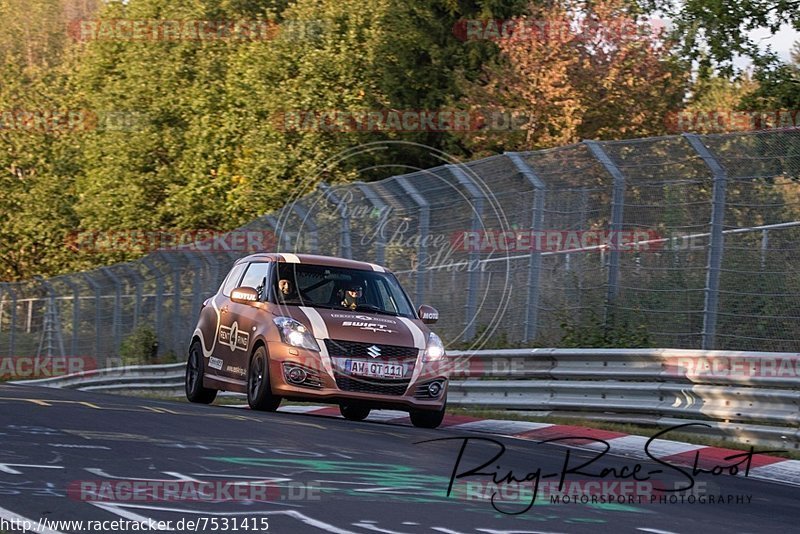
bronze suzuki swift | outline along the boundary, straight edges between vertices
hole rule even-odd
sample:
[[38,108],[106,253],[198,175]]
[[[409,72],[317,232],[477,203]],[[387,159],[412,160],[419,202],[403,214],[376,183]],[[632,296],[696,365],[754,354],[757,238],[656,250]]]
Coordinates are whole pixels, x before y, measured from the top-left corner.
[[252,410],[276,411],[282,399],[338,403],[342,415],[349,420],[365,420],[371,409],[388,408],[408,411],[413,425],[433,429],[441,423],[445,413],[448,382],[444,347],[439,337],[425,326],[438,320],[438,311],[426,305],[415,310],[393,273],[375,264],[324,256],[258,253],[237,260],[216,294],[204,303],[190,345],[186,376],[186,395],[191,402],[211,404],[220,390],[244,393]]

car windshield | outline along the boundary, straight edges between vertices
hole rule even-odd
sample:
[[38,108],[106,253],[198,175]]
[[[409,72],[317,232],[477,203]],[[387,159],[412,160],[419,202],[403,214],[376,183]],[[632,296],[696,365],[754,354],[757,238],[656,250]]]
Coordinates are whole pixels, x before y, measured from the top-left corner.
[[413,306],[396,278],[390,273],[296,263],[282,263],[278,263],[274,282],[274,293],[279,304],[298,305],[339,309],[347,309],[414,318]]

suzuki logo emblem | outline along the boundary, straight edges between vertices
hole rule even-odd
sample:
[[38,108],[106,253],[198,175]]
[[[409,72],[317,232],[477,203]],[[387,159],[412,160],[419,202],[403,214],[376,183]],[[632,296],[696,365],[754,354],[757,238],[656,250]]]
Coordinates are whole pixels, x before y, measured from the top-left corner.
[[376,358],[380,356],[381,354],[381,349],[377,346],[374,345],[367,348],[367,352],[370,357]]

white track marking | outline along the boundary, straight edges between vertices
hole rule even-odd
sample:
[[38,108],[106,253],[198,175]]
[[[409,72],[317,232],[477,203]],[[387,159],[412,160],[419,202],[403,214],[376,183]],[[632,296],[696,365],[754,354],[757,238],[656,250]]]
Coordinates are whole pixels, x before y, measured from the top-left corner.
[[14,467],[37,468],[48,469],[63,469],[63,466],[49,466],[43,465],[21,464],[12,464],[0,463],[0,471],[8,474],[17,475],[23,474],[15,469],[11,469]]
[[553,426],[552,424],[530,422],[522,421],[500,420],[480,420],[447,427],[450,429],[483,432],[504,435],[512,435]]

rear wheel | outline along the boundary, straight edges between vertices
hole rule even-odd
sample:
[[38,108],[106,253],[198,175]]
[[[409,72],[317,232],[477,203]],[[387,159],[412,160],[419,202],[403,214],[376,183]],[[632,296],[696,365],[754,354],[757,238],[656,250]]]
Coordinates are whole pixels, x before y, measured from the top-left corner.
[[195,403],[209,404],[213,402],[217,394],[217,390],[206,388],[203,385],[204,368],[202,348],[199,340],[195,340],[190,347],[185,376],[185,390],[188,401]]
[[420,410],[411,410],[409,415],[412,423],[415,427],[426,428],[437,428],[443,421],[446,409],[446,402],[439,411]]
[[268,360],[266,350],[263,346],[259,346],[254,353],[251,360],[248,373],[247,393],[248,403],[251,409],[261,411],[275,411],[279,406],[281,402],[281,398],[272,394],[270,382]]
[[370,408],[357,405],[349,404],[340,404],[340,412],[344,418],[353,421],[361,421],[367,418],[371,412]]

